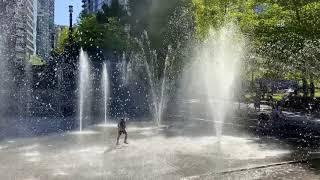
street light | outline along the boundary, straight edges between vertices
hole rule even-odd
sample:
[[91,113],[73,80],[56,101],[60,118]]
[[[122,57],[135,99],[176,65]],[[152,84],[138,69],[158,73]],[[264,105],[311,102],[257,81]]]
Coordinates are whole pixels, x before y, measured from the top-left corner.
[[69,18],[70,22],[69,27],[69,40],[71,41],[73,30],[73,17],[72,19],[73,15],[73,6],[71,5],[69,5]]
[[72,13],[73,13],[73,6],[71,5],[69,5],[69,12]]
[[69,10],[70,18],[69,16],[70,24],[70,30],[72,27],[72,18],[73,10],[73,6],[71,5],[69,5]]

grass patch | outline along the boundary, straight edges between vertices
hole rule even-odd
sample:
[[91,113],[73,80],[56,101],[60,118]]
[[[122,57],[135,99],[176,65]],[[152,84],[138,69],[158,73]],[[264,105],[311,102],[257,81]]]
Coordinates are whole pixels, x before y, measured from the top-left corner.
[[277,94],[273,94],[273,100],[276,101],[281,101],[283,98],[285,94],[283,93],[275,93]]
[[320,89],[315,89],[315,97],[320,97]]

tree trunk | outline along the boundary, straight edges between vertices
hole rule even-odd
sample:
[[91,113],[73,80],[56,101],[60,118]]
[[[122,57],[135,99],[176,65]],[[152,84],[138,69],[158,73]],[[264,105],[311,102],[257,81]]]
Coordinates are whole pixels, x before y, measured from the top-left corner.
[[302,88],[303,92],[303,96],[306,97],[308,96],[308,89],[307,85],[308,87],[307,82],[305,78],[303,78],[302,83],[303,83]]
[[251,75],[251,92],[254,93],[254,72],[252,68]]
[[311,74],[310,81],[310,98],[313,99],[315,95],[315,88],[314,81],[312,76]]

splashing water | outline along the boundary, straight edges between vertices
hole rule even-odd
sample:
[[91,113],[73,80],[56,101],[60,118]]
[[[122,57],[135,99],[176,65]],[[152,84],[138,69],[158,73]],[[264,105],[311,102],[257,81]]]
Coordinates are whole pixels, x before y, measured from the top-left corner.
[[88,56],[81,48],[80,55],[79,75],[79,127],[80,133],[83,129],[83,121],[85,118],[87,114],[85,113],[84,108],[86,108],[85,105],[88,101],[89,90],[90,86],[90,66],[88,60]]
[[158,102],[157,104],[158,100],[158,99],[156,91],[156,87],[155,83],[154,85],[155,81],[153,77],[153,74],[151,73],[151,69],[146,59],[145,57],[144,63],[146,68],[146,69],[148,77],[148,79],[150,87],[152,98],[152,102],[154,114],[155,116],[154,115],[154,119],[159,127],[160,123],[160,121],[157,117],[158,111],[159,113]]
[[[0,115],[2,118],[2,120],[0,120],[0,125],[3,125],[3,117],[12,111],[9,107],[10,102],[12,102],[12,99],[9,92],[12,91],[11,86],[13,85],[12,80],[13,76],[12,71],[14,69],[9,68],[9,63],[11,60],[11,56],[10,51],[8,51],[9,46],[8,45],[10,41],[9,37],[11,36],[10,31],[10,26],[8,26],[8,23],[2,23],[0,26],[0,101],[3,102],[7,102],[5,103],[0,103]],[[7,13],[5,13],[1,15],[0,20],[2,22],[7,22],[3,20],[9,20],[7,16],[6,17]]]
[[122,83],[123,85],[127,85],[128,81],[128,77],[127,66],[126,55],[124,52],[122,56],[121,69],[121,75]]
[[209,103],[212,117],[214,121],[216,133],[217,137],[221,137],[223,129],[223,124],[227,114],[230,110],[229,103],[232,99],[233,93],[235,89],[233,85],[236,77],[238,74],[238,68],[240,64],[242,58],[244,54],[244,40],[238,31],[237,27],[232,24],[228,24],[219,30],[215,32],[211,31],[208,38],[200,49],[198,59],[201,63],[202,74],[201,74],[205,81],[206,93]]
[[[215,134],[219,139],[223,133],[223,124],[228,115],[232,114],[232,109],[231,109],[233,93],[237,90],[235,86],[235,81],[239,71],[241,60],[244,56],[244,50],[245,42],[243,37],[236,26],[230,23],[215,31],[211,30],[207,38],[195,50],[194,57],[190,65],[184,71],[182,83],[181,93],[186,95],[188,100],[200,97],[199,102],[204,105],[202,114],[212,119],[215,129]],[[192,115],[196,110],[190,109]]]
[[28,117],[32,115],[31,106],[32,108],[32,90],[33,92],[31,85],[32,87],[31,83],[33,82],[33,78],[32,74],[33,74],[32,70],[32,66],[30,62],[26,61],[25,61],[24,65],[25,69],[24,74],[25,72],[24,81],[24,87],[26,94],[26,98],[25,96],[26,102],[26,109],[25,113],[26,117]]
[[161,80],[160,81],[156,79],[156,72],[155,62],[157,62],[157,55],[156,51],[152,51],[150,47],[150,41],[149,41],[147,32],[145,30],[143,38],[146,42],[146,47],[145,47],[143,42],[136,39],[136,40],[140,47],[142,52],[142,56],[143,58],[142,60],[147,74],[148,80],[150,86],[150,90],[152,98],[151,106],[153,113],[153,118],[157,125],[161,126],[162,121],[163,111],[165,107],[166,100],[167,78],[167,70],[169,62],[169,55],[168,55],[171,51],[171,47],[169,45],[168,49],[168,53],[166,57],[163,72],[163,76]]
[[[6,77],[5,78],[5,73],[7,69],[6,64],[7,59],[5,59],[4,51],[5,51],[4,43],[5,43],[7,33],[2,31],[4,31],[3,29],[0,34],[0,60],[1,58],[0,65],[0,100],[3,102],[4,102],[5,98],[5,87],[3,82],[5,81]],[[0,115],[3,117],[4,112],[3,112],[6,108],[3,103],[1,103],[0,108]],[[0,121],[1,125],[2,123],[2,121]]]
[[102,89],[103,87],[104,107],[103,105],[104,109],[104,120],[105,124],[107,124],[108,118],[108,107],[109,91],[109,78],[107,64],[105,63],[103,64],[102,81]]
[[[155,80],[154,75],[151,71],[151,68],[149,64],[147,59],[147,55],[144,47],[142,42],[137,39],[136,39],[142,51],[143,61],[145,68],[146,71],[148,76],[148,82],[149,82],[152,99],[152,104],[153,114],[155,115],[158,111],[158,106],[157,102],[158,100],[156,92],[155,84]],[[158,126],[159,125],[160,125],[159,119],[155,118],[158,116],[154,116],[154,119]]]
[[163,72],[163,78],[161,82],[160,94],[158,106],[156,115],[158,123],[158,125],[161,125],[161,123],[163,116],[163,110],[164,110],[167,99],[166,95],[167,83],[167,72],[169,64],[169,53],[171,53],[171,46],[169,46],[168,49],[168,54],[166,55],[165,64]]

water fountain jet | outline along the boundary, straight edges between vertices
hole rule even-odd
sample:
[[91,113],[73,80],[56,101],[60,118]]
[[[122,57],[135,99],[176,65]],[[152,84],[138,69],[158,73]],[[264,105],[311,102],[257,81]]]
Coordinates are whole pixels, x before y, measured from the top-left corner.
[[[168,47],[168,53],[166,57],[162,74],[163,76],[161,80],[156,79],[156,74],[157,74],[155,64],[156,61],[157,63],[157,55],[156,51],[152,51],[150,47],[150,42],[148,38],[147,32],[145,32],[143,37],[142,39],[147,42],[139,41],[137,38],[136,40],[140,47],[142,52],[143,62],[147,75],[148,79],[148,82],[150,86],[150,92],[152,97],[151,101],[151,107],[153,115],[153,118],[156,123],[157,126],[160,127],[162,123],[162,119],[164,107],[166,103],[167,78],[167,73],[169,62],[169,55],[171,52],[171,46]],[[150,60],[148,61],[148,57],[150,57]]]
[[204,105],[203,114],[213,121],[216,136],[219,138],[223,135],[223,126],[224,122],[232,112],[233,96],[236,90],[237,90],[235,80],[238,75],[241,61],[244,56],[245,39],[234,24],[230,23],[217,30],[211,30],[205,41],[200,44],[200,46],[196,47],[194,57],[192,62],[184,72],[182,92],[186,94],[188,99],[195,98],[196,96],[200,97],[200,102]]
[[83,129],[83,121],[88,115],[85,110],[86,104],[88,104],[89,99],[90,81],[90,66],[88,61],[88,57],[87,53],[83,51],[83,49],[82,48],[80,52],[79,63],[79,131],[81,132]]
[[102,79],[102,83],[101,81],[103,92],[103,96],[104,98],[103,103],[104,103],[103,107],[104,109],[103,108],[104,116],[104,122],[106,126],[108,124],[107,120],[108,122],[108,108],[109,92],[109,78],[107,64],[105,63],[103,64]]
[[207,96],[211,110],[211,115],[214,121],[216,135],[219,139],[223,132],[223,124],[225,120],[227,113],[231,111],[230,106],[230,102],[232,102],[232,96],[235,91],[234,82],[238,74],[238,69],[242,58],[244,54],[244,41],[243,37],[239,34],[236,26],[232,24],[228,24],[219,30],[215,32],[211,32],[207,40],[201,48],[199,57],[202,65],[202,75],[205,81],[205,85],[207,92]]

